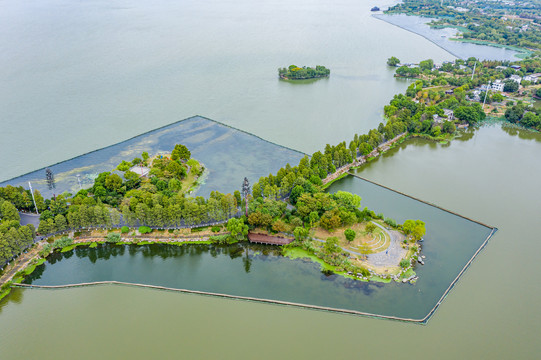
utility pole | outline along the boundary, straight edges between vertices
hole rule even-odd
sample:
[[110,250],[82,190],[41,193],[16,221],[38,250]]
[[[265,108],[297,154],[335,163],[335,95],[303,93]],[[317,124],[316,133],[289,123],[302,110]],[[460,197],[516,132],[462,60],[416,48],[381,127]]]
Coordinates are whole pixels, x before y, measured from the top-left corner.
[[483,102],[483,106],[482,106],[484,110],[484,108],[487,96],[491,86],[491,81],[489,81],[487,89],[485,93],[484,101]]
[[35,199],[31,183],[29,182],[28,182],[31,194],[34,204],[36,211],[36,212],[39,216],[39,213]]

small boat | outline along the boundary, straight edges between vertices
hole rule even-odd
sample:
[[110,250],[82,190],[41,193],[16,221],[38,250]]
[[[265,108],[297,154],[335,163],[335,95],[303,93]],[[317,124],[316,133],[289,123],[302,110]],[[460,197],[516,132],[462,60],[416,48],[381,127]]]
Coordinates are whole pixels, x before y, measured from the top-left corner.
[[375,6],[370,10],[373,12],[380,11],[380,8],[376,6]]

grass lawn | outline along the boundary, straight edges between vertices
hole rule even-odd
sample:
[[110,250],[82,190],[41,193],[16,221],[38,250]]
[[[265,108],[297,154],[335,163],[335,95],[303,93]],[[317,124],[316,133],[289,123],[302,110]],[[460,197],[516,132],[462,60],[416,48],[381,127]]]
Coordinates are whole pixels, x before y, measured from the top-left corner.
[[[323,240],[333,236],[339,238],[339,244],[342,248],[363,254],[368,254],[381,252],[386,250],[390,244],[390,239],[389,235],[377,227],[373,234],[367,234],[365,230],[366,223],[358,223],[348,227],[342,227],[330,232],[322,228],[316,228],[311,231],[310,236]],[[345,238],[344,231],[349,228],[354,230],[357,234],[354,240],[350,242]]]

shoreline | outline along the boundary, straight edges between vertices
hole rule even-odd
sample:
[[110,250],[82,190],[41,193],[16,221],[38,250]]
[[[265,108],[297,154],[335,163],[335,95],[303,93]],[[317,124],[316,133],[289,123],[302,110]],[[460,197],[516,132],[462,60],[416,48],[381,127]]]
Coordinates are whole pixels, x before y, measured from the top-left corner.
[[[412,29],[395,23],[387,19],[386,17],[397,15],[415,16],[421,18],[436,19],[433,17],[404,13],[393,13],[391,14],[372,14],[371,16],[375,18],[397,27],[415,34],[422,37],[457,58],[464,60],[466,59],[456,54],[452,51],[423,34]],[[520,55],[527,57],[530,51],[527,49],[523,49],[509,45],[504,45],[485,42],[478,40],[471,40],[456,38],[448,38],[449,41],[454,41],[464,43],[469,43],[481,46],[489,46],[497,48],[501,48],[517,52],[513,55],[516,59],[511,61],[519,61],[524,59]],[[452,26],[447,27],[443,26],[438,29],[453,28]],[[425,24],[431,29],[433,28],[425,22]],[[488,60],[495,60],[493,59],[485,59]]]
[[[458,58],[464,60],[464,59],[451,51],[433,41],[433,40],[429,38],[425,35],[408,28],[405,27],[394,23],[384,18],[388,14],[372,14],[371,16],[377,19],[385,22],[392,25],[422,37],[438,47],[442,49],[450,54],[456,58]],[[416,15],[410,15],[406,14],[406,15],[411,16],[418,16]]]

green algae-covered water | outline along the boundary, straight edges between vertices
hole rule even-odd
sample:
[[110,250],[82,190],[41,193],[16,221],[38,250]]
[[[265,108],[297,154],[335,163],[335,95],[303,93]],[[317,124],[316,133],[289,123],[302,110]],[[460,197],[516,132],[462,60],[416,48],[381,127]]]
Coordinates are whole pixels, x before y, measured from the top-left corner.
[[0,186],[10,185],[27,187],[28,181],[47,198],[53,197],[53,191],[60,193],[67,191],[74,194],[82,187],[90,187],[99,173],[106,171],[113,171],[122,160],[130,161],[145,151],[151,154],[170,153],[176,144],[184,144],[190,149],[192,157],[204,165],[206,172],[198,188],[192,195],[207,197],[213,191],[232,193],[240,188],[245,176],[253,183],[261,177],[276,172],[288,162],[296,165],[304,154],[263,140],[247,133],[199,116],[194,116],[107,147],[62,162],[49,167],[55,175],[55,190],[48,189],[44,176],[45,169],[37,170],[2,183]]

